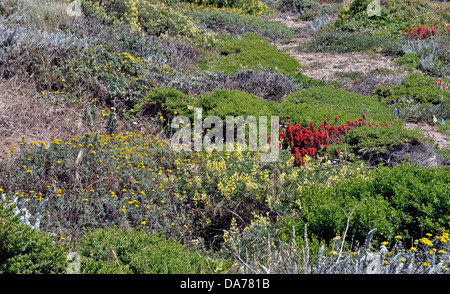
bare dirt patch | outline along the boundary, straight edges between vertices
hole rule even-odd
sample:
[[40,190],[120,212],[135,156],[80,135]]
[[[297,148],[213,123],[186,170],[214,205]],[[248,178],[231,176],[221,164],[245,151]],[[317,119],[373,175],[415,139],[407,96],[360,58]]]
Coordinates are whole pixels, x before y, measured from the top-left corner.
[[294,52],[289,54],[294,57],[303,67],[301,71],[304,74],[315,79],[322,79],[329,80],[338,79],[335,73],[346,72],[358,72],[365,74],[373,70],[380,68],[386,68],[394,71],[398,68],[392,62],[393,60],[387,57],[381,56],[377,54],[357,53],[344,53],[340,54],[328,53],[300,53]]
[[308,22],[295,19],[284,19],[284,17],[275,20],[283,23],[288,27],[295,29],[297,33],[296,37],[286,42],[275,45],[281,50],[293,56],[302,66],[301,73],[315,79],[322,80],[338,80],[339,78],[335,73],[348,72],[358,72],[366,74],[376,69],[383,68],[395,71],[400,67],[393,63],[394,58],[374,53],[342,53],[304,52],[297,51],[296,48],[300,44],[309,40],[313,37],[313,31],[309,26]]
[[436,126],[432,126],[427,124],[406,123],[406,129],[415,130],[419,130],[423,132],[425,136],[429,138],[436,144],[439,149],[443,150],[450,149],[450,135],[443,133],[438,130]]

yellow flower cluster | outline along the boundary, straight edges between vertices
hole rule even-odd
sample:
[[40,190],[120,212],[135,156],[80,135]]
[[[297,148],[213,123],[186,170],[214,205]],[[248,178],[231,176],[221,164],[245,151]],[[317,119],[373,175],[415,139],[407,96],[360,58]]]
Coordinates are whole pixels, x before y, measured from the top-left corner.
[[[54,139],[48,146],[44,143],[22,141],[22,152],[31,157],[34,152],[51,152],[50,158],[54,158],[54,168],[62,164],[72,164],[74,160],[70,154],[82,156],[80,162],[91,162],[101,170],[107,171],[106,176],[111,179],[123,177],[125,175],[135,179],[131,183],[120,186],[114,185],[106,195],[103,187],[96,187],[95,183],[87,183],[91,188],[81,188],[73,190],[65,190],[61,188],[48,186],[38,191],[22,191],[8,193],[8,198],[20,197],[28,201],[35,199],[39,201],[52,197],[68,200],[74,204],[81,205],[97,201],[99,196],[110,196],[117,204],[121,213],[131,213],[141,215],[142,219],[141,225],[152,224],[147,219],[161,218],[170,221],[171,227],[179,229],[182,234],[191,230],[180,216],[176,217],[170,211],[172,207],[167,206],[167,199],[181,202],[186,191],[178,192],[176,182],[179,180],[174,177],[174,170],[158,165],[155,160],[162,158],[161,152],[168,149],[168,142],[154,135],[134,132],[106,135],[95,133],[88,133],[83,136],[76,136],[64,142],[59,139]],[[25,174],[35,173],[24,164]]]

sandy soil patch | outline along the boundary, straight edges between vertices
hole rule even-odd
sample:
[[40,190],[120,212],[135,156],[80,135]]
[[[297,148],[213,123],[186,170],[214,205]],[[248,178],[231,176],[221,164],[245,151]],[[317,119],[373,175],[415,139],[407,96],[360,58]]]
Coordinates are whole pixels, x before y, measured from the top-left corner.
[[375,69],[380,68],[390,69],[394,71],[400,68],[393,63],[393,58],[374,53],[346,53],[338,54],[334,53],[312,52],[300,52],[295,49],[299,44],[307,41],[312,38],[312,31],[309,27],[308,22],[294,19],[287,19],[281,18],[276,20],[285,24],[286,26],[297,29],[297,36],[287,42],[276,44],[278,48],[294,57],[302,66],[301,73],[306,75],[315,79],[334,80],[339,79],[335,74],[341,72],[358,72],[365,74]]
[[425,136],[431,139],[437,145],[439,149],[443,150],[450,149],[450,135],[438,131],[436,126],[433,126],[426,124],[406,123],[406,129],[415,130],[419,130],[423,132]]

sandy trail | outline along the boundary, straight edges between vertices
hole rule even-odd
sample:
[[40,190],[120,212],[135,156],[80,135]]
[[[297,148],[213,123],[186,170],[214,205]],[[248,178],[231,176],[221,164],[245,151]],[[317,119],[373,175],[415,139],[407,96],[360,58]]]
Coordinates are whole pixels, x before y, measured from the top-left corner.
[[405,126],[406,129],[415,130],[419,130],[423,132],[425,136],[431,139],[437,145],[438,149],[443,150],[450,149],[450,135],[441,132],[437,130],[437,126],[433,126],[426,124],[406,123]]
[[311,30],[309,27],[308,22],[299,20],[279,18],[275,20],[283,23],[288,27],[295,28],[300,34],[287,42],[280,44],[276,44],[277,47],[295,58],[302,66],[301,73],[318,80],[329,80],[338,79],[335,73],[348,72],[358,72],[365,74],[373,70],[380,68],[385,68],[395,71],[400,67],[393,63],[393,58],[387,57],[379,54],[371,53],[338,53],[308,52],[301,52],[296,49],[300,43],[306,42],[311,39]]

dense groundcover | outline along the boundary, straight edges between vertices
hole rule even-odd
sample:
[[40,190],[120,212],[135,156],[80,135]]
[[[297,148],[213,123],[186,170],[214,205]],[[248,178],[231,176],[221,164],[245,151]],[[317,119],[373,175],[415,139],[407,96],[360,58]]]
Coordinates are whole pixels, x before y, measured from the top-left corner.
[[[259,273],[447,273],[449,268],[450,176],[448,143],[450,114],[448,80],[449,8],[442,3],[403,0],[382,1],[379,16],[367,12],[369,1],[329,1],[291,0],[275,1],[81,0],[75,4],[76,11],[68,12],[68,1],[0,1],[0,148],[0,273],[170,274]],[[265,129],[256,129],[258,144],[269,143],[278,156],[276,161],[266,161],[266,150],[242,150],[228,137],[218,150],[175,149],[172,139],[182,127],[192,130],[187,141],[204,143],[228,129],[222,125],[207,125],[207,117],[226,122],[227,117],[252,119],[267,118]],[[332,80],[310,78],[301,72],[324,64],[301,65],[295,57],[306,52],[318,55],[359,53],[392,58],[397,70],[379,68],[366,72],[341,70]],[[250,126],[243,131],[246,144],[253,140]],[[202,110],[201,126],[196,119],[196,110]],[[233,126],[231,133],[236,134],[243,130]]]

